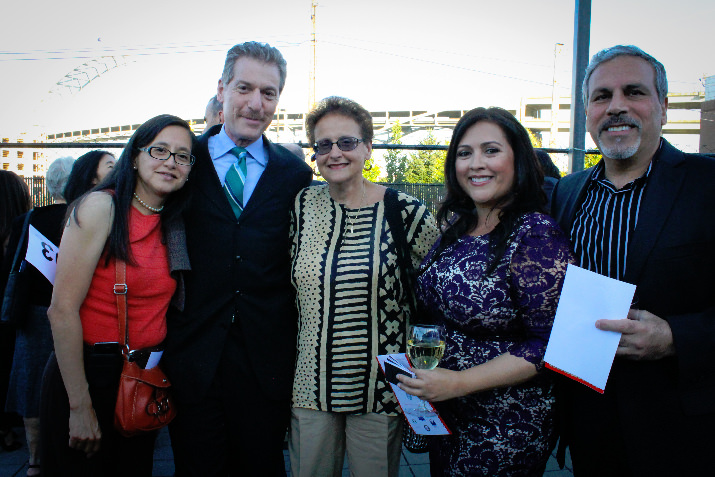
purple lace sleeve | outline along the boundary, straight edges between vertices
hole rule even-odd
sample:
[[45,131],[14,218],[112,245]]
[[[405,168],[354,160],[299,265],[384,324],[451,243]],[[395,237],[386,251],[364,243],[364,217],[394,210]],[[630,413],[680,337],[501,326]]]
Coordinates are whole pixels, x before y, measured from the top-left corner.
[[529,228],[520,239],[510,264],[512,296],[515,302],[517,313],[525,327],[527,339],[511,349],[510,354],[523,358],[533,364],[540,370],[543,366],[543,358],[555,315],[567,265],[573,260],[569,244],[566,237],[554,224],[542,222]]

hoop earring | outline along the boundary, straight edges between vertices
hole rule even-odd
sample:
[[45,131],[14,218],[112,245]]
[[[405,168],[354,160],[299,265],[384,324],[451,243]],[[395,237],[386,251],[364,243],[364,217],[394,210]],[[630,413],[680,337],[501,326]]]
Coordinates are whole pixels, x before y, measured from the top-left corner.
[[363,169],[364,171],[368,171],[372,169],[373,165],[371,164],[372,163],[368,164],[368,160],[366,160],[364,164]]
[[316,177],[322,177],[317,167],[313,168],[312,167],[313,173]]

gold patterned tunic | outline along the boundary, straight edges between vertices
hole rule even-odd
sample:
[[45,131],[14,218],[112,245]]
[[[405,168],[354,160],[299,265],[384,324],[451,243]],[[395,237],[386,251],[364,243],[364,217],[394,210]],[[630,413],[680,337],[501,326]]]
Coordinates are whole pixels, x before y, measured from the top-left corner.
[[[370,412],[392,415],[399,413],[395,397],[383,378],[375,357],[381,354],[404,352],[407,304],[398,266],[395,244],[386,219],[384,200],[359,209],[348,209],[331,198],[326,185],[308,187],[298,194],[292,213],[292,282],[297,291],[297,305],[299,313],[298,355],[293,390],[293,406],[317,410],[356,414]],[[398,192],[398,200],[414,267],[418,266],[438,236],[434,220],[428,211],[416,198]]]

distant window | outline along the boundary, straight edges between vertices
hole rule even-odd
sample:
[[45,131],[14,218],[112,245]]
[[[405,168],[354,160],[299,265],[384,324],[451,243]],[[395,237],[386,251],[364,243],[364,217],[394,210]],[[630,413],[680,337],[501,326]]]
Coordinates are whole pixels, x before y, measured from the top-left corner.
[[9,163],[3,163],[3,170],[9,170]]
[[24,163],[19,163],[17,166],[18,171],[22,171],[24,168]]
[[24,155],[23,151],[17,151],[17,158],[23,158],[23,153]]

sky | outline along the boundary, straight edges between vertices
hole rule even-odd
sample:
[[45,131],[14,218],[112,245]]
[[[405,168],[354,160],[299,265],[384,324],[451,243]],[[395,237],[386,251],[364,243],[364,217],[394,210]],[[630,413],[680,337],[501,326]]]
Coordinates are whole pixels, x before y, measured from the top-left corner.
[[[288,78],[278,106],[291,112],[306,112],[308,104],[311,39],[311,0],[272,0],[253,3],[246,1],[127,0],[120,2],[71,0],[5,3],[0,41],[0,137],[13,137],[22,132],[52,133],[142,122],[160,113],[171,113],[187,119],[202,118],[207,101],[215,92],[227,50],[234,44],[249,40],[263,41],[279,48],[288,62]],[[317,0],[317,99],[336,94],[354,99],[370,110],[428,110],[469,109],[479,106],[518,107],[521,96],[551,96],[552,79],[556,78],[560,94],[567,95],[571,92],[574,2],[565,0],[505,0],[499,1],[459,0]],[[626,1],[592,0],[590,53],[620,43],[638,45],[664,63],[672,92],[703,91],[702,77],[715,75],[715,42],[712,35],[715,6],[713,0],[630,0]],[[75,94],[51,92],[65,75],[81,65],[103,56],[125,57],[126,65],[114,68]],[[555,43],[564,44],[555,60]]]

